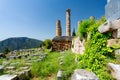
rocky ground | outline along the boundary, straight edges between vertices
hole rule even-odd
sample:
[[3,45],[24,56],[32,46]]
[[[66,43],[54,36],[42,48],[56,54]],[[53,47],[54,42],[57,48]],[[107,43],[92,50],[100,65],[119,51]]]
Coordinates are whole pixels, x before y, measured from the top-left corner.
[[47,53],[44,53],[42,50],[38,49],[31,49],[29,50],[23,50],[11,52],[7,55],[7,57],[2,59],[3,61],[1,65],[0,66],[0,74],[1,72],[0,80],[29,80],[31,76],[31,72],[30,74],[31,67],[34,62],[39,62],[41,61],[46,57]]

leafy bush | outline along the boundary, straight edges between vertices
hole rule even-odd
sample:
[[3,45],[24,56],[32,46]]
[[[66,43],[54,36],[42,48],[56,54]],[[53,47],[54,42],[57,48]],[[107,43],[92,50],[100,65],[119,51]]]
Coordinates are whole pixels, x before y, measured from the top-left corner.
[[[43,78],[44,80],[48,78],[45,77],[51,76],[53,74],[57,74],[57,71],[60,69],[64,70],[63,71],[63,80],[70,80],[71,75],[74,71],[76,69],[85,69],[91,71],[93,71],[100,79],[101,80],[114,80],[111,75],[107,72],[107,69],[106,64],[109,62],[114,62],[115,60],[115,59],[111,53],[113,50],[111,48],[107,48],[106,46],[107,40],[108,39],[111,37],[111,33],[103,34],[102,34],[98,32],[98,28],[101,24],[105,22],[105,18],[103,16],[101,19],[97,21],[91,20],[86,20],[82,21],[81,26],[79,28],[78,32],[82,37],[83,38],[87,38],[87,33],[90,33],[90,37],[86,40],[85,47],[85,51],[84,55],[76,55],[74,54],[70,51],[66,51],[66,52],[62,54],[57,52],[51,52],[47,50],[44,51],[50,52],[49,53],[46,58],[42,61],[38,63],[34,63],[32,66],[32,70],[31,71],[33,76],[38,77],[42,79]],[[59,58],[57,57],[63,57],[63,63],[61,66],[59,63]],[[76,56],[78,60],[78,62],[76,65],[75,60]],[[81,27],[82,26],[84,27]],[[80,30],[81,29],[83,30]],[[118,58],[119,60],[119,57]]]
[[76,55],[74,54],[69,50],[70,51],[66,51],[63,55],[63,65],[60,67],[62,67],[64,80],[68,80],[68,79],[74,71],[76,69],[77,65],[76,63],[75,65],[75,59]]
[[114,78],[110,77],[112,76],[108,74],[106,70],[107,70],[106,67],[106,63],[107,65],[108,61],[113,60],[114,60],[114,59],[110,53],[111,51],[112,53],[112,49],[106,47],[107,39],[109,39],[111,37],[111,33],[103,34],[102,34],[98,32],[98,28],[105,20],[105,19],[103,16],[100,20],[96,21],[93,23],[92,23],[88,20],[86,20],[81,23],[81,28],[79,29],[83,29],[78,33],[82,34],[83,37],[85,37],[84,34],[86,35],[88,31],[90,34],[90,38],[86,41],[85,46],[85,51],[84,55],[79,57],[79,63],[78,68],[86,69],[92,71],[102,80],[111,80]]
[[52,41],[50,39],[46,39],[43,43],[44,48],[49,49],[52,47]]
[[78,26],[78,34],[81,38],[82,40],[84,37],[84,40],[87,36],[88,29],[91,25],[95,23],[95,21],[93,20],[85,20],[81,22]]
[[11,50],[7,47],[5,47],[4,52],[6,54],[8,54],[10,51]]

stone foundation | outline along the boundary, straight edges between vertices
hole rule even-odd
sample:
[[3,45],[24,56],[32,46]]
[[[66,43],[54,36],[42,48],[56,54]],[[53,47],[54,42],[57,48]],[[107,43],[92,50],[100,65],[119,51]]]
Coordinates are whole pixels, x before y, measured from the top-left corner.
[[72,37],[64,36],[60,36],[62,37],[55,37],[52,41],[53,47],[52,45],[52,50],[55,51],[64,51],[70,49],[72,45]]

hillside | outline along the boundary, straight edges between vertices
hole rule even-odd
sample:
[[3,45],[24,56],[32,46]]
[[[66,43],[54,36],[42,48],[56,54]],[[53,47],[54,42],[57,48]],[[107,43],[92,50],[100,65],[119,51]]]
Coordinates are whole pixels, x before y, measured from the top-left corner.
[[35,48],[40,46],[41,44],[42,46],[42,41],[35,39],[24,37],[17,37],[13,38],[9,38],[0,42],[0,52],[3,52],[5,48],[6,47],[7,47],[11,50],[25,49],[31,48]]

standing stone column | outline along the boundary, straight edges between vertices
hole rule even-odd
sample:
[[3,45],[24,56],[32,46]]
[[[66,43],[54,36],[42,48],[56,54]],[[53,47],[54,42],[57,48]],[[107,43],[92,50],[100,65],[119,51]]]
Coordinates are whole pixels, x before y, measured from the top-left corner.
[[69,9],[67,10],[66,11],[66,36],[71,36],[71,26],[70,13],[70,9]]
[[61,36],[62,34],[61,24],[60,20],[57,20],[56,25],[56,36]]

